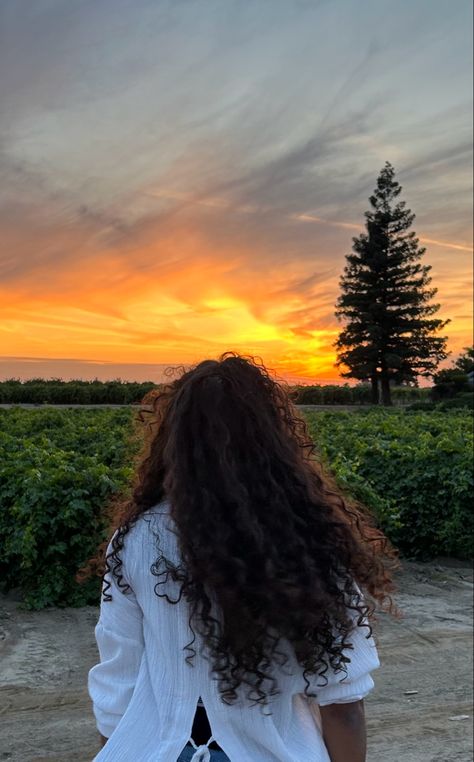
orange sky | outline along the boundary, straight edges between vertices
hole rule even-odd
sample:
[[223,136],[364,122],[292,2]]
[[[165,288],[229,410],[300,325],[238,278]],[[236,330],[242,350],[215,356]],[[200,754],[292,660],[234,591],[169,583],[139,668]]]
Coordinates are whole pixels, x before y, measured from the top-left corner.
[[312,382],[338,379],[333,345],[340,327],[334,315],[339,280],[353,236],[361,232],[370,193],[386,159],[394,164],[407,204],[417,214],[414,227],[424,246],[441,309],[436,317],[452,319],[445,330],[452,361],[472,340],[472,127],[469,4],[461,0],[456,9],[420,3],[399,8],[384,2],[371,10],[349,0],[342,14],[336,4],[303,4],[275,0],[270,15],[266,3],[233,5],[231,14],[183,3],[165,10],[142,0],[119,8],[110,0],[80,8],[61,0],[51,9],[22,6],[6,19],[5,43],[0,52],[2,112],[0,166],[4,180],[0,194],[0,378],[31,377],[159,379],[162,365],[192,364],[230,349],[258,356],[282,378]]
[[[267,253],[258,246],[215,243],[194,220],[195,207],[191,216],[183,212],[165,225],[150,221],[137,227],[130,242],[117,248],[78,226],[40,225],[33,241],[25,235],[25,251],[32,248],[75,251],[78,255],[63,262],[58,258],[50,269],[41,262],[29,270],[15,286],[0,290],[2,352],[4,356],[2,366],[3,378],[18,374],[18,364],[13,357],[75,359],[105,363],[87,368],[87,364],[54,362],[50,367],[50,377],[78,377],[79,373],[98,378],[135,377],[133,367],[119,368],[118,364],[191,364],[229,349],[259,355],[281,378],[333,381],[337,376],[332,345],[338,334],[338,323],[332,315],[344,258],[342,251],[335,253],[333,263],[325,255],[322,266],[290,258],[273,271]],[[437,299],[442,305],[439,316],[452,318],[448,327],[449,347],[453,354],[471,342],[470,247],[461,242],[431,242],[425,260],[433,265],[433,284],[439,288]],[[292,220],[292,226],[314,227],[315,240],[325,221]],[[39,372],[34,364],[24,363],[23,375],[34,376]],[[350,232],[338,224],[335,229],[350,241]],[[18,230],[12,233],[18,251]],[[249,210],[241,216],[255,214]]]

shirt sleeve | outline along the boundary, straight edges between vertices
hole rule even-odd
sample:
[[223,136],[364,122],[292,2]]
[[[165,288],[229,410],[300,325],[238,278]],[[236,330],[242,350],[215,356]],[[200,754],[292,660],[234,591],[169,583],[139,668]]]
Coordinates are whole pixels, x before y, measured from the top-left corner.
[[358,612],[350,610],[353,621],[353,629],[346,639],[353,647],[344,649],[343,654],[350,658],[350,662],[345,663],[346,671],[335,672],[330,665],[324,675],[317,676],[316,683],[310,687],[317,693],[316,702],[321,706],[337,703],[349,703],[363,699],[374,687],[374,681],[371,675],[372,671],[380,667],[380,663],[375,642],[372,636],[368,637],[369,633],[367,617],[364,617],[360,625],[357,626]]
[[[110,588],[106,591],[113,596],[111,601],[101,600],[99,620],[95,628],[95,636],[101,661],[88,672],[88,688],[98,731],[108,739],[118,724],[126,710],[133,694],[144,651],[143,628],[143,614],[132,589],[123,594],[117,583],[116,579],[111,573],[107,573],[104,578],[103,589],[107,587],[106,582],[110,583]],[[126,582],[125,548],[121,550],[121,556],[123,563],[121,571]],[[111,550],[110,543],[107,552]]]

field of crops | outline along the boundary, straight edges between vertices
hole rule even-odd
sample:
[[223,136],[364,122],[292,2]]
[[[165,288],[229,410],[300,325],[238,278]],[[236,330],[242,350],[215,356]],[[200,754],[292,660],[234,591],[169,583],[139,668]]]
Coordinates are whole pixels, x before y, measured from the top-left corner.
[[[52,605],[79,605],[98,602],[98,580],[80,586],[75,582],[74,575],[106,537],[107,527],[103,509],[110,497],[128,488],[133,474],[132,458],[141,444],[132,424],[134,413],[130,408],[116,410],[46,409],[30,411],[16,407],[0,411],[0,577],[2,589],[20,588],[27,606],[37,608]],[[304,413],[323,462],[332,470],[343,489],[372,509],[380,525],[406,558],[423,558],[445,555],[467,558],[471,554],[473,477],[472,472],[472,413],[466,409],[441,413],[375,409],[355,412],[310,412]]]
[[[80,380],[64,381],[60,379],[32,379],[24,381],[17,379],[0,381],[0,404],[94,404],[141,404],[151,392],[158,390],[161,385],[150,382],[102,381],[88,381]],[[347,383],[343,385],[309,385],[288,387],[295,403],[300,404],[335,405],[362,405],[371,403],[371,389],[370,384],[361,383],[351,386]],[[395,404],[407,404],[426,401],[430,399],[431,388],[401,386],[392,388],[392,399]]]
[[50,605],[79,605],[97,600],[97,583],[93,582],[79,588],[73,576],[86,559],[93,555],[98,545],[105,537],[104,505],[111,496],[126,487],[132,476],[129,457],[138,444],[131,436],[132,410],[125,408],[116,410],[47,409],[35,411],[13,408],[0,411],[0,588],[19,587],[23,590],[27,605],[38,608]]
[[371,509],[389,538],[408,558],[426,559],[441,555],[468,558],[472,553],[473,520],[472,503],[474,493],[473,474],[473,416],[470,410],[453,410],[442,412],[399,411],[387,409],[373,409],[368,411],[307,413],[310,431],[325,464],[335,475],[340,486]]

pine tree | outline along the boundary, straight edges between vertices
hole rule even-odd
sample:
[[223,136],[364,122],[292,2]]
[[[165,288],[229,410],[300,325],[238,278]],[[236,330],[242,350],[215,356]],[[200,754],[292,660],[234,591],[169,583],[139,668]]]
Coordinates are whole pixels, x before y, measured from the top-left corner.
[[340,371],[342,376],[372,382],[372,403],[379,403],[379,380],[381,387],[383,405],[391,405],[390,382],[418,384],[418,376],[431,377],[440,362],[446,358],[446,337],[435,336],[436,332],[444,328],[450,321],[432,318],[441,305],[429,303],[437,292],[437,288],[427,288],[432,279],[429,275],[432,266],[419,264],[425,250],[421,247],[414,231],[409,230],[415,217],[403,201],[396,201],[402,189],[395,179],[394,167],[387,161],[377,180],[377,186],[370,200],[371,210],[366,212],[366,231],[353,239],[353,253],[346,256],[347,264],[340,280],[341,294],[336,305],[336,314],[339,320],[347,321],[335,344],[337,351],[337,367],[344,366],[349,370]]

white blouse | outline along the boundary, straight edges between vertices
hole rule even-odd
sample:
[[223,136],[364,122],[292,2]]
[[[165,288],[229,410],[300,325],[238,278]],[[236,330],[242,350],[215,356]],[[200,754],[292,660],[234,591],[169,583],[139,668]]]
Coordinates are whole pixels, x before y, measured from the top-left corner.
[[[380,666],[375,643],[365,627],[355,627],[351,641],[353,649],[346,651],[351,660],[347,665],[348,675],[326,671],[327,684],[322,676],[309,676],[310,688],[318,693],[318,699],[308,700],[303,695],[305,683],[301,668],[288,641],[283,640],[281,647],[289,657],[287,665],[273,667],[281,693],[271,699],[272,714],[265,716],[258,705],[251,706],[245,699],[245,690],[236,703],[229,706],[221,701],[215,678],[210,675],[210,662],[200,654],[202,639],[197,632],[193,646],[196,652],[191,665],[186,662],[183,647],[193,639],[188,620],[188,604],[184,597],[175,605],[155,595],[154,588],[159,579],[149,571],[158,554],[152,529],[160,533],[160,549],[175,564],[180,558],[168,503],[163,502],[143,514],[126,536],[121,554],[123,578],[133,590],[123,595],[111,574],[105,577],[111,584],[112,601],[102,602],[95,634],[101,661],[89,671],[88,686],[98,730],[108,741],[92,762],[175,762],[190,738],[197,702],[202,698],[213,734],[209,742],[214,739],[233,762],[331,762],[322,735],[319,705],[357,701],[366,695],[375,687],[370,672]],[[157,590],[175,600],[179,597],[180,584],[170,579]],[[209,749],[200,746],[192,759],[208,758]]]

